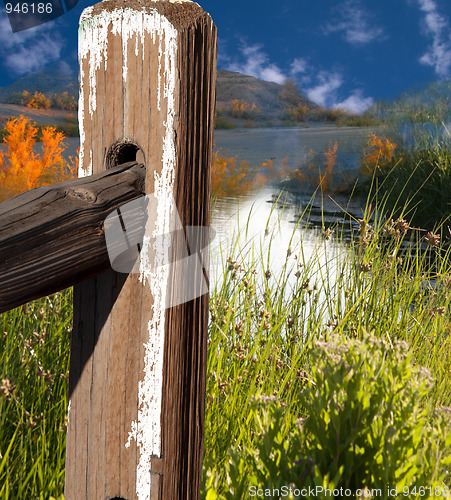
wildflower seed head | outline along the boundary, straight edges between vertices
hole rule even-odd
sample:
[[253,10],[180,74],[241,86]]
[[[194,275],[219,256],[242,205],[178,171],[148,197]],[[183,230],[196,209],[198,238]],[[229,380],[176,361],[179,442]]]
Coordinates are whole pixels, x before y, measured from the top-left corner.
[[432,232],[428,232],[424,238],[424,239],[429,245],[433,247],[438,246],[438,245],[440,241],[440,235],[433,234]]
[[2,379],[2,382],[0,386],[0,393],[4,394],[7,397],[11,397],[13,394],[15,390],[15,386],[11,383],[10,379],[5,378],[7,379]]
[[406,220],[402,219],[398,219],[395,223],[395,226],[394,226],[396,230],[403,234],[406,234],[408,229],[411,229],[408,224]]
[[444,316],[446,311],[446,308],[443,306],[436,306],[431,309],[431,314],[434,315]]
[[330,240],[332,234],[334,234],[334,230],[332,230],[329,228],[327,228],[324,232],[324,236],[325,240]]

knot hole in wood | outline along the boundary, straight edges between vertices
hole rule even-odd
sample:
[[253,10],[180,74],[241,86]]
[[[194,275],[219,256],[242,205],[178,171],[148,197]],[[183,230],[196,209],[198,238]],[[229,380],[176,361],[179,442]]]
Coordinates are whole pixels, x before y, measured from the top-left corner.
[[132,161],[136,161],[145,165],[145,156],[140,146],[132,141],[124,139],[114,143],[109,149],[106,158],[106,168],[109,169],[118,165]]

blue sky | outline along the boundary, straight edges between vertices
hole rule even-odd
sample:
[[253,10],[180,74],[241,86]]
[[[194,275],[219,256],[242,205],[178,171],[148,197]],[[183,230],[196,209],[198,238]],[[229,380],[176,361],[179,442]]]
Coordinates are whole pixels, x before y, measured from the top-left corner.
[[[451,79],[451,0],[323,0],[237,1],[204,0],[199,3],[212,17],[218,27],[219,42],[218,67],[281,83],[287,78],[294,78],[304,94],[319,104],[329,107],[343,107],[350,110],[360,112],[377,100],[394,98],[404,91],[430,82]],[[12,34],[4,8],[0,13],[0,86],[8,84],[24,74],[42,69],[45,65],[58,61],[74,62],[76,56],[78,19],[82,9],[94,3],[86,0],[82,0],[73,10],[55,20],[33,29]]]

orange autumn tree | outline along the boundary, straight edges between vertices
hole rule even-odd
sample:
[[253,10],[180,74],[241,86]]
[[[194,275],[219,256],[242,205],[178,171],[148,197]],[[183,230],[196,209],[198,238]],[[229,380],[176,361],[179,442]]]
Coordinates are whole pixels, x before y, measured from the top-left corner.
[[372,175],[375,171],[384,172],[390,164],[394,154],[394,151],[398,145],[387,139],[383,139],[374,134],[370,134],[368,140],[367,145],[364,151],[363,165],[360,169],[361,172],[368,175]]
[[242,194],[246,193],[255,188],[260,187],[265,184],[265,178],[261,173],[257,171],[258,166],[251,167],[248,161],[243,160],[239,163],[236,156],[221,155],[219,151],[214,152],[211,170],[211,178],[212,194],[219,197]]
[[230,102],[231,108],[231,116],[238,118],[250,118],[257,115],[261,113],[261,111],[254,102],[252,105],[246,101],[235,99]]
[[23,116],[17,118],[10,119],[5,126],[5,135],[3,139],[3,149],[0,153],[0,202],[30,189],[75,177],[78,166],[78,160],[71,157],[66,161],[61,154],[66,150],[62,142],[65,137],[63,133],[59,132],[53,127],[42,127],[42,152],[36,152],[38,127],[27,118]]
[[28,101],[25,105],[29,108],[42,109],[47,109],[51,107],[50,99],[46,97],[43,93],[36,91],[32,97]]

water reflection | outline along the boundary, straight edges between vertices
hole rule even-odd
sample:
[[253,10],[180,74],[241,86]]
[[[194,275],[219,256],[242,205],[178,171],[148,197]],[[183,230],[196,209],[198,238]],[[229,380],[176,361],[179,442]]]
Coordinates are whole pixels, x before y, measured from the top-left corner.
[[[341,239],[333,237],[326,240],[323,228],[343,219],[343,208],[353,212],[355,217],[363,215],[363,211],[357,203],[351,205],[344,199],[334,199],[327,197],[323,199],[319,196],[315,198],[307,195],[296,197],[278,193],[269,187],[265,187],[257,192],[237,197],[220,198],[216,202],[212,217],[212,226],[216,233],[216,237],[211,246],[210,277],[212,289],[222,283],[224,266],[228,256],[246,255],[245,262],[263,260],[263,269],[269,269],[275,278],[280,274],[286,264],[295,271],[299,262],[310,263],[313,275],[347,250]],[[307,224],[305,220],[299,221],[299,214],[308,210],[313,223]],[[294,286],[296,278],[293,271],[288,280],[288,284]],[[329,279],[333,279],[333,269],[329,269]],[[324,209],[321,214],[321,205]],[[235,242],[237,246],[233,248]]]

